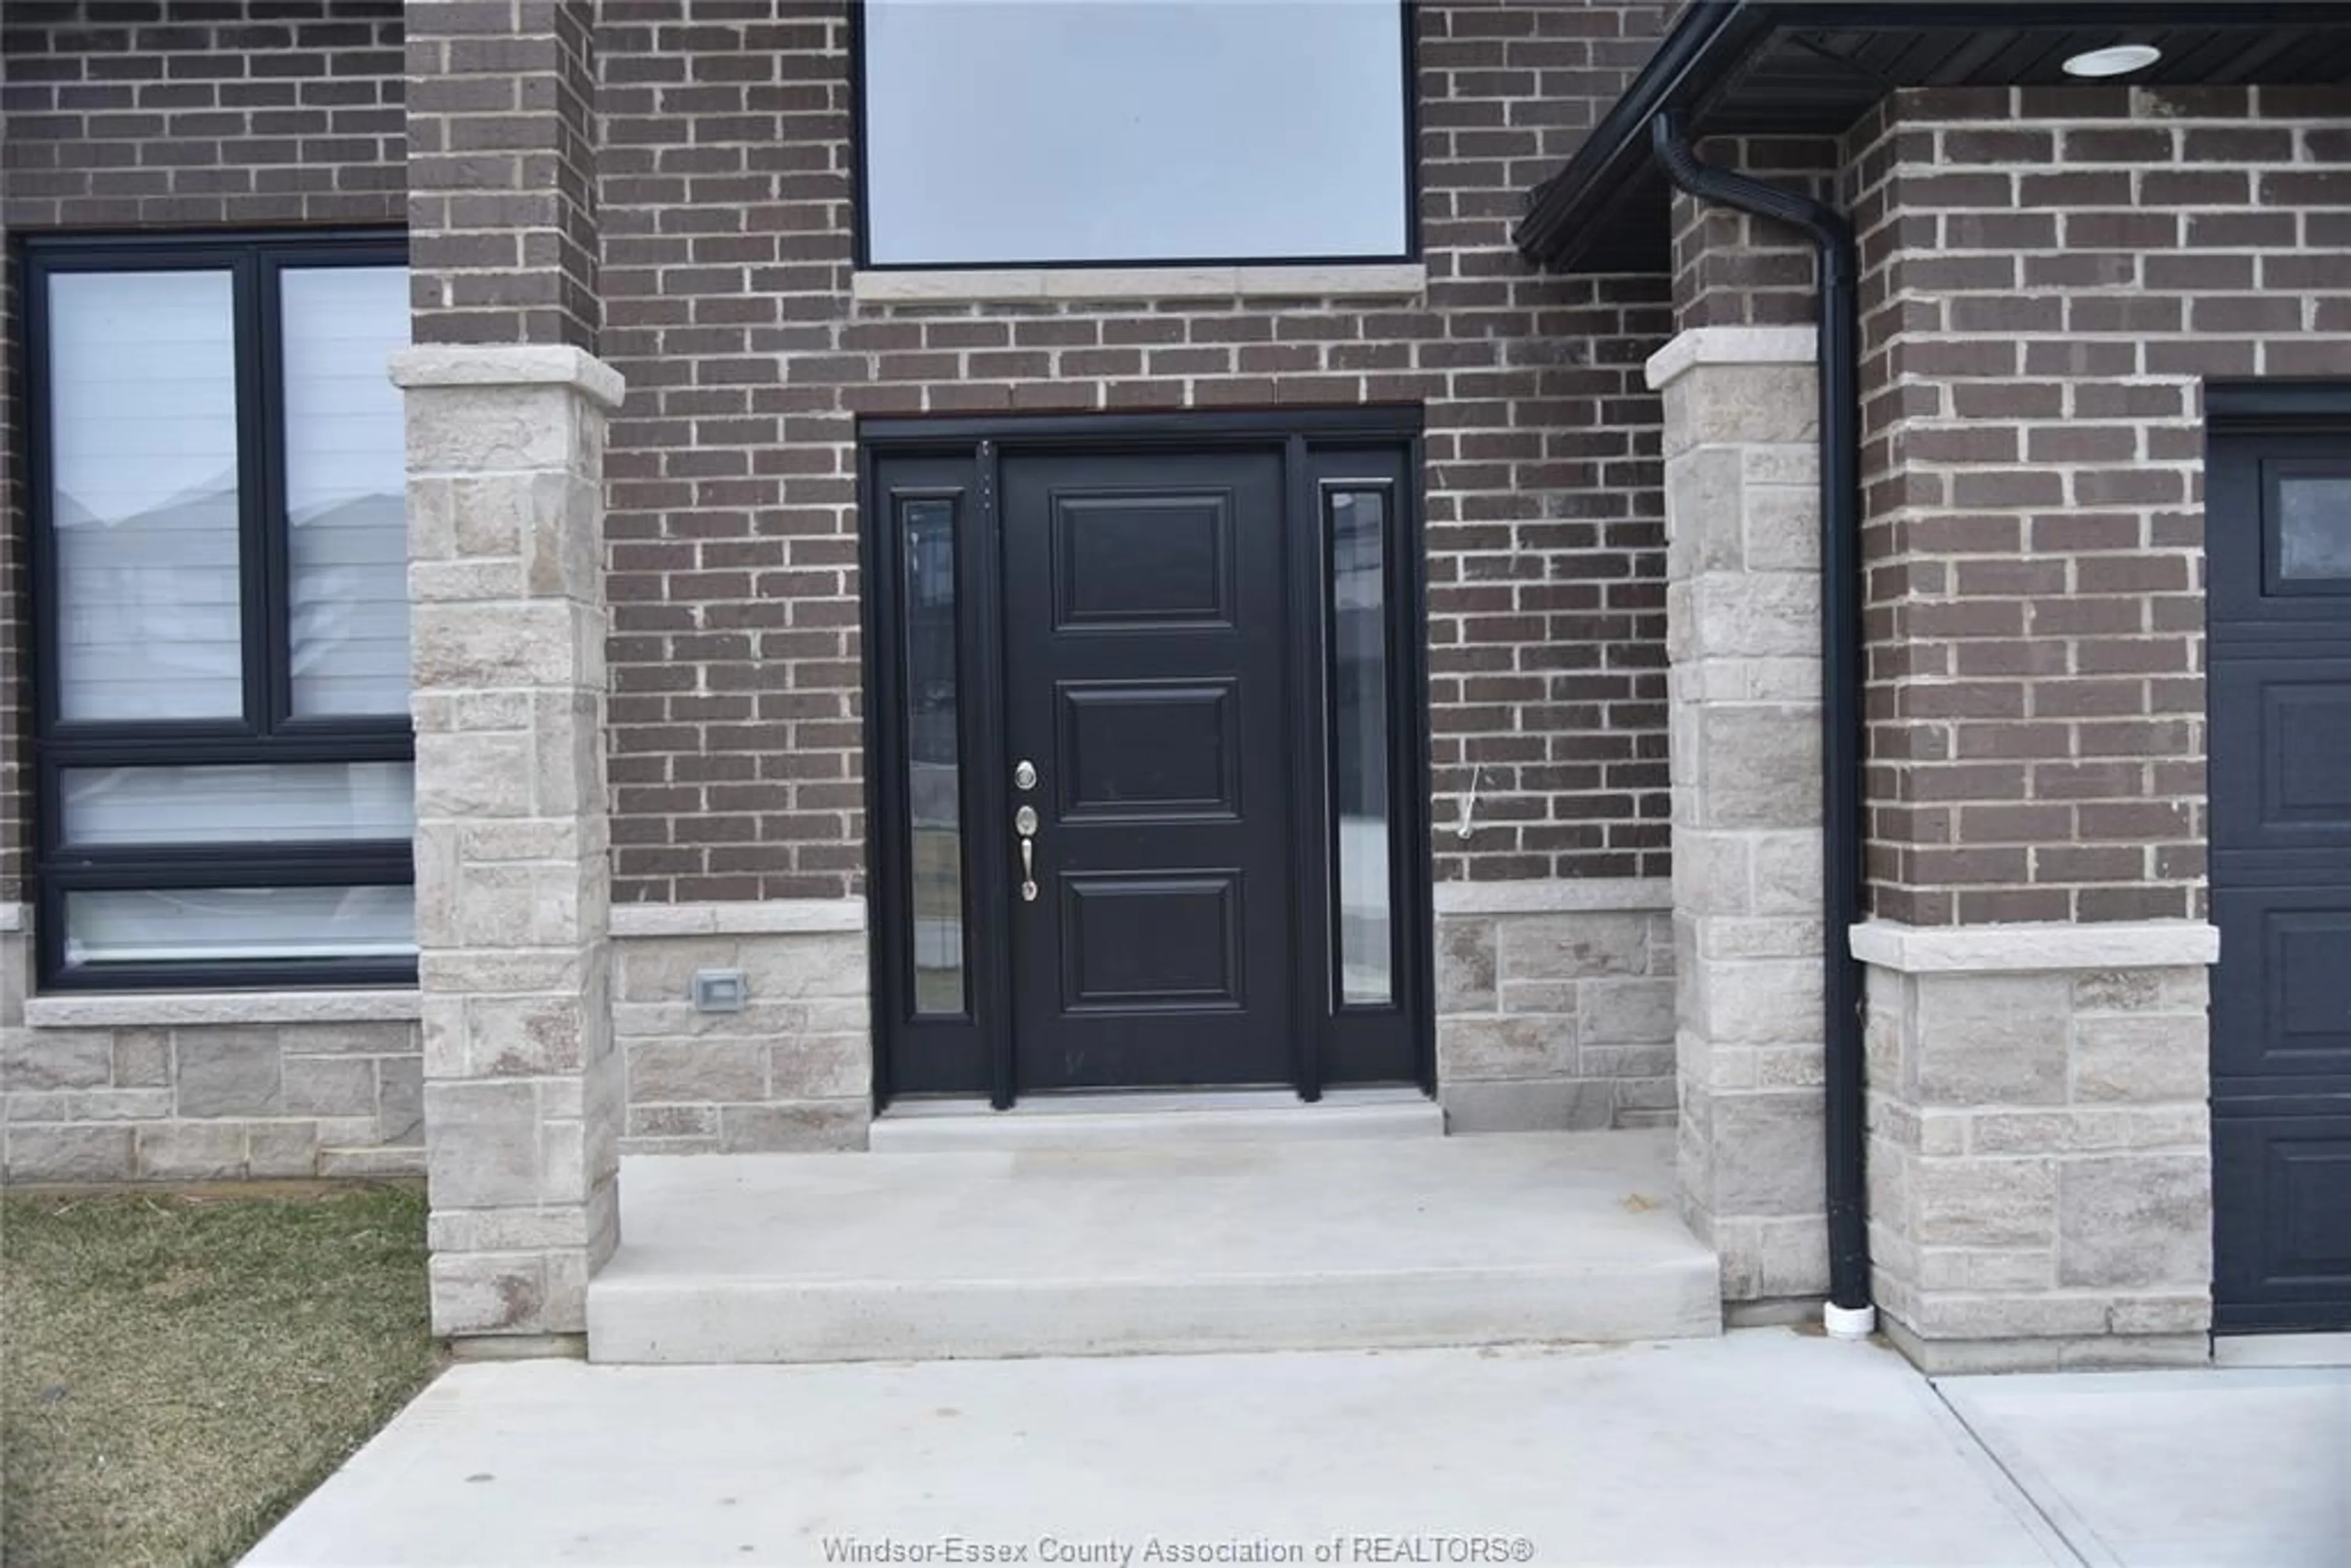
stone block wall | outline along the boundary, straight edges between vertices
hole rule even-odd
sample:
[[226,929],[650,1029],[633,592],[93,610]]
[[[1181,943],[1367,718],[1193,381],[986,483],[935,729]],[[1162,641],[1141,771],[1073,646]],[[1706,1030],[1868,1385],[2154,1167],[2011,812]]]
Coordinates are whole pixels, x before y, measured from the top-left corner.
[[[643,917],[674,913],[665,909],[616,910],[614,1029],[625,1061],[627,1119],[622,1151],[631,1154],[751,1153],[862,1147],[872,1110],[868,961],[860,901],[845,901],[812,930],[662,931]],[[693,977],[702,969],[741,970],[747,988],[746,1005],[738,1012],[697,1012],[692,1002]],[[774,907],[754,905],[730,925],[774,926]]]
[[287,993],[260,998],[234,993],[26,998],[30,937],[20,926],[0,940],[0,1176],[14,1184],[413,1175],[423,1171],[422,1065],[413,993]]
[[1438,890],[1437,921],[1437,1041],[1440,1098],[1450,1133],[1671,1125],[1674,1113],[1673,1009],[1675,952],[1666,883],[1605,882],[1583,883],[1449,884]]
[[2080,952],[2082,927],[2010,926],[1970,932],[1865,925],[1856,943],[1868,968],[1869,1197],[1876,1294],[1887,1333],[1929,1372],[2205,1360],[2210,1314],[2212,1167],[2208,1095],[2208,926],[2181,922],[2110,928],[2126,940],[2104,953]]

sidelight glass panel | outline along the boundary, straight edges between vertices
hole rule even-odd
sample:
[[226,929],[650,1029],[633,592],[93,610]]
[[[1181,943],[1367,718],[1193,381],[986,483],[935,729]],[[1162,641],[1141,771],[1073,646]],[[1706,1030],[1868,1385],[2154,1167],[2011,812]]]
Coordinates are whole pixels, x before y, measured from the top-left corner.
[[1395,999],[1391,932],[1389,672],[1387,653],[1386,557],[1389,498],[1384,487],[1326,492],[1327,528],[1331,570],[1331,746],[1337,832],[1334,844],[1341,1004],[1385,1004]]
[[413,833],[413,767],[404,760],[363,763],[191,765],[69,768],[61,770],[64,842],[71,848],[163,843],[231,843],[407,840]]
[[868,0],[862,10],[862,200],[869,253],[875,265],[939,266],[1400,257],[1408,250],[1404,16],[1397,0]]
[[132,963],[183,963],[338,958],[405,958],[415,954],[413,887],[405,885],[209,889],[100,890],[66,894],[66,961],[69,967]]
[[2286,580],[2351,580],[2351,476],[2281,476],[2278,485],[2278,575]]
[[961,1014],[966,994],[959,761],[955,530],[956,506],[950,498],[904,499],[898,506],[903,581],[904,657],[908,767],[906,782],[910,819],[912,940],[914,1009],[918,1015]]
[[236,718],[244,710],[235,305],[231,275],[225,270],[60,273],[48,278],[47,413],[59,641],[57,677],[58,716],[68,722]]
[[391,355],[408,342],[408,281],[403,267],[294,268],[280,274],[288,562],[291,711],[298,716],[405,715],[408,707],[409,619],[402,399],[386,372]]

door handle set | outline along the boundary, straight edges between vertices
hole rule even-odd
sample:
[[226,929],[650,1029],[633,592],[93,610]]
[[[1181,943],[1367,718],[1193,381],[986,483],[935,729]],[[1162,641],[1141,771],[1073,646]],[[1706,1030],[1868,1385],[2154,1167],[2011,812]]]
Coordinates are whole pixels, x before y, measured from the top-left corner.
[[[1040,819],[1034,807],[1024,802],[1016,811],[1014,821],[1022,873],[1019,893],[1023,902],[1034,903],[1040,889],[1034,878],[1034,840],[1040,825]],[[1016,766],[1013,778],[1016,789],[1026,793],[1036,787],[1038,774],[1032,762],[1023,758]]]

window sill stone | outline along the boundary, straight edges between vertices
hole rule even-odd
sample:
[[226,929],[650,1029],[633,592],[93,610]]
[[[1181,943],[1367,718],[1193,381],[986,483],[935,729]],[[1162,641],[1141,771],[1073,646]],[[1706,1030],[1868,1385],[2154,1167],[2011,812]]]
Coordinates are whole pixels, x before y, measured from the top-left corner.
[[1002,302],[1056,302],[1276,298],[1417,298],[1426,292],[1427,268],[1420,263],[1309,264],[1228,266],[1100,267],[1057,268],[952,268],[856,272],[852,278],[852,298],[860,305],[912,305]]
[[354,990],[291,990],[225,992],[176,991],[70,993],[31,998],[25,1002],[25,1022],[31,1028],[99,1028],[417,1020],[421,1016],[420,993],[414,989]]

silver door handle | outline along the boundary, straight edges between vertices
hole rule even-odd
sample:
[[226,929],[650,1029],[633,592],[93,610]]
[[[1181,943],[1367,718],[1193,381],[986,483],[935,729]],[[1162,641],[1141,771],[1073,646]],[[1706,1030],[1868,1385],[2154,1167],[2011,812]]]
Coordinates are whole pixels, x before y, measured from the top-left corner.
[[1024,902],[1034,902],[1038,895],[1038,886],[1034,879],[1033,862],[1034,837],[1040,824],[1038,815],[1033,807],[1023,804],[1016,812],[1014,821],[1022,867],[1021,897]]

